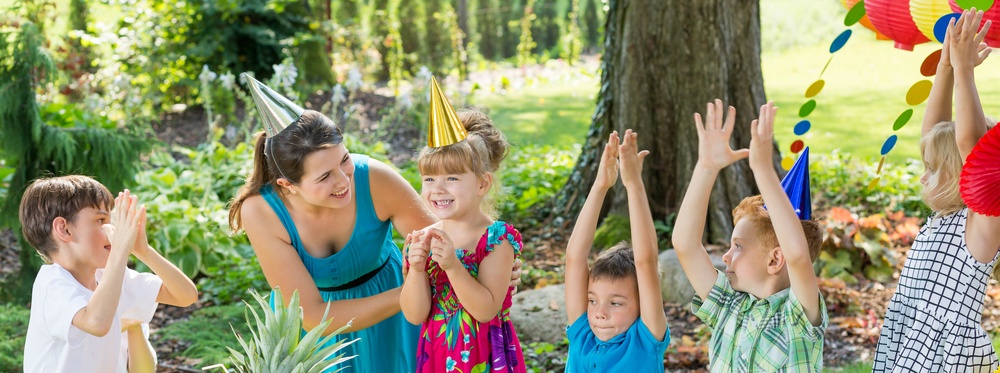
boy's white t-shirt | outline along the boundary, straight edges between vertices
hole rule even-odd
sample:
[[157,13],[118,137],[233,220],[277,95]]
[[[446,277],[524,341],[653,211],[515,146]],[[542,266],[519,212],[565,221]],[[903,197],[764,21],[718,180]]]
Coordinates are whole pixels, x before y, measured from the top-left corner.
[[[155,300],[163,281],[154,274],[142,273],[127,269],[124,279],[122,292],[111,329],[104,337],[93,336],[72,325],[75,314],[85,307],[94,293],[78,282],[70,272],[57,264],[41,266],[33,285],[29,324],[25,342],[24,373],[75,372],[117,372],[120,354],[124,347],[122,343],[121,318],[132,319],[149,322],[154,314],[157,304]],[[95,276],[99,282],[103,270],[98,270]]]

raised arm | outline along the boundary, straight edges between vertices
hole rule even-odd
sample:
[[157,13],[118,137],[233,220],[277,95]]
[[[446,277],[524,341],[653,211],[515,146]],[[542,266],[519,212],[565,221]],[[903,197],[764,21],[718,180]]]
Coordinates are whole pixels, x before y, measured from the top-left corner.
[[[116,198],[114,211],[111,212],[111,223],[115,230],[110,234],[111,252],[108,258],[104,273],[93,294],[85,307],[79,310],[73,317],[72,324],[81,330],[94,336],[103,337],[111,331],[120,299],[128,259],[132,249],[140,223],[139,218],[140,212],[144,213],[144,207],[139,207],[135,197],[127,190]],[[66,234],[66,229],[53,229],[56,235],[60,235],[59,239],[73,239]]]
[[400,297],[400,306],[405,317],[411,324],[421,324],[426,320],[430,312],[431,304],[431,294],[429,278],[426,272],[426,267],[429,251],[424,242],[422,231],[414,231],[406,236],[404,248],[407,262],[410,268],[405,278]]
[[[252,196],[245,201],[241,212],[244,229],[257,256],[266,279],[272,288],[280,288],[284,294],[290,294],[297,289],[300,295],[300,305],[303,310],[303,328],[309,330],[319,325],[326,310],[327,304],[322,298],[316,285],[292,245],[280,221],[261,196]],[[398,287],[379,294],[362,298],[339,300],[330,302],[329,317],[334,319],[325,333],[333,332],[353,319],[351,331],[364,329],[384,320],[400,311],[399,299],[400,289]],[[289,295],[285,299],[286,305],[292,299]]]
[[617,132],[612,132],[602,154],[596,178],[583,207],[580,212],[567,245],[565,256],[566,263],[564,280],[567,319],[570,324],[586,312],[588,303],[589,271],[588,257],[593,245],[594,236],[602,206],[608,191],[616,182],[618,177],[617,162],[619,147],[619,138]]
[[951,54],[951,64],[955,70],[955,139],[958,143],[958,150],[962,155],[962,160],[966,158],[986,132],[986,116],[983,112],[983,106],[979,99],[979,92],[976,88],[975,68],[989,56],[991,49],[982,43],[992,22],[987,21],[982,30],[976,31],[983,16],[983,12],[964,11],[957,22],[949,23],[948,32],[951,36],[950,42]]
[[503,241],[481,262],[477,278],[472,276],[457,257],[455,246],[447,234],[443,230],[433,227],[426,230],[425,242],[429,243],[432,258],[446,273],[449,281],[459,301],[472,317],[481,322],[487,322],[496,317],[502,307],[507,295],[510,273],[507,269],[513,265],[514,257],[514,249],[510,242]]
[[196,302],[198,298],[198,291],[193,281],[171,262],[167,260],[149,245],[145,229],[146,215],[143,209],[140,225],[133,250],[133,255],[152,270],[162,281],[162,283],[156,298],[156,302],[181,307],[186,307]]
[[667,321],[664,311],[658,271],[658,242],[642,177],[643,160],[649,154],[649,150],[637,151],[637,134],[627,129],[619,150],[619,157],[621,165],[621,180],[627,191],[628,199],[632,245],[637,276],[640,304],[640,317],[653,336],[662,341],[667,330]]
[[952,100],[954,84],[954,73],[950,59],[951,32],[947,32],[942,45],[942,50],[932,87],[927,102],[921,128],[921,135],[924,136],[938,123],[952,120]]
[[773,225],[780,249],[785,260],[791,286],[791,290],[802,305],[812,325],[819,325],[822,320],[822,312],[820,306],[818,285],[809,252],[808,244],[801,223],[781,185],[772,163],[773,141],[773,122],[776,109],[771,101],[760,108],[759,118],[751,124],[752,136],[750,150],[750,165]]
[[748,156],[748,150],[744,149],[733,151],[730,146],[730,140],[735,122],[735,108],[730,106],[724,121],[722,100],[717,99],[707,104],[705,123],[699,113],[693,114],[699,142],[698,160],[696,164],[676,220],[674,231],[686,233],[672,235],[672,242],[680,263],[697,294],[702,299],[706,299],[717,279],[718,274],[702,243],[710,194],[720,170],[737,161]]
[[955,73],[956,133],[956,139],[961,156],[965,159],[979,140],[987,132],[987,123],[976,86],[974,74],[974,68],[980,64],[989,54],[991,50],[982,42],[992,22],[987,21],[982,29],[976,32],[983,15],[982,11],[965,11],[957,22],[949,24],[948,34],[951,34],[950,59]]
[[[974,77],[974,68],[983,62],[992,50],[982,42],[992,22],[988,20],[977,34],[976,30],[983,15],[982,11],[975,12],[965,11],[957,22],[949,23],[948,34],[954,34],[951,61],[955,69],[956,121],[956,141],[963,160],[967,158],[978,141],[988,131],[987,122],[981,104]],[[970,253],[979,261],[985,263],[990,262],[995,256],[1000,245],[1000,218],[981,215],[971,211],[968,217],[966,237]]]

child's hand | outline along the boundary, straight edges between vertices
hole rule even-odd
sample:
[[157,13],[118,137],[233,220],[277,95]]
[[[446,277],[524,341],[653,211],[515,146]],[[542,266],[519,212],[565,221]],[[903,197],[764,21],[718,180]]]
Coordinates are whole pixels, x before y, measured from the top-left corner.
[[139,222],[137,230],[136,240],[131,253],[141,260],[143,258],[153,250],[148,243],[148,237],[146,231],[147,216],[145,207],[143,204],[142,207],[137,213]]
[[141,330],[141,327],[142,323],[140,320],[132,319],[121,319],[121,331],[123,332],[127,331],[132,328],[136,327]]
[[770,101],[766,104],[761,106],[758,119],[751,122],[751,135],[752,135],[749,153],[750,168],[756,172],[768,170],[773,170],[772,156],[773,152],[773,126],[774,116],[777,109],[774,105],[774,101]]
[[594,189],[607,190],[614,186],[618,178],[618,166],[617,161],[620,141],[618,136],[617,131],[613,131],[610,135],[608,140],[602,153],[593,187]]
[[405,247],[407,247],[407,259],[412,270],[417,271],[414,273],[422,273],[426,271],[427,260],[429,253],[428,248],[423,239],[424,233],[423,231],[415,231],[407,235],[406,240]]
[[140,224],[140,216],[145,216],[145,206],[139,207],[135,196],[131,195],[130,191],[126,189],[116,198],[115,207],[111,215],[111,225],[115,228],[110,231],[111,253],[124,253],[127,257],[132,251],[137,237]]
[[429,245],[431,257],[445,272],[460,268],[464,270],[464,268],[457,257],[453,243],[447,233],[440,229],[436,228],[428,228],[425,234],[423,241]]
[[[983,41],[991,25],[991,21],[987,20],[977,34],[977,29],[981,22],[983,15],[983,11],[975,11],[974,8],[963,12],[957,22],[953,18],[949,23],[946,35],[946,44],[949,51],[948,59],[953,67],[960,68],[971,68],[980,65],[992,51]],[[942,59],[946,57],[943,50]]]
[[703,123],[700,113],[693,114],[699,138],[698,163],[711,169],[720,170],[737,161],[747,157],[749,153],[748,149],[732,150],[730,140],[735,122],[735,108],[730,106],[723,122],[723,106],[721,100],[717,99],[707,104],[705,122]]
[[637,134],[629,128],[624,135],[622,144],[619,148],[619,158],[621,165],[621,175],[623,183],[627,188],[642,184],[642,168],[644,158],[649,154],[649,150],[638,151],[637,140]]

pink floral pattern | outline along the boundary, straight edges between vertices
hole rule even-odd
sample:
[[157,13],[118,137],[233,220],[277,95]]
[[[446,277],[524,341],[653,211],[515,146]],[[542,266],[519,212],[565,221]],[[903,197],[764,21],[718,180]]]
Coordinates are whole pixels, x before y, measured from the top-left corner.
[[[430,279],[432,299],[431,313],[422,326],[417,352],[417,372],[437,373],[444,372],[471,373],[499,372],[526,373],[521,347],[509,317],[512,288],[508,291],[501,310],[496,317],[486,322],[478,322],[462,306],[452,289],[445,272],[435,262],[430,262],[427,269]],[[493,249],[497,245],[506,240],[513,246],[516,258],[520,256],[522,244],[520,233],[512,226],[501,221],[497,221],[487,229],[473,253],[457,248],[456,255],[473,277],[478,277],[479,265]]]

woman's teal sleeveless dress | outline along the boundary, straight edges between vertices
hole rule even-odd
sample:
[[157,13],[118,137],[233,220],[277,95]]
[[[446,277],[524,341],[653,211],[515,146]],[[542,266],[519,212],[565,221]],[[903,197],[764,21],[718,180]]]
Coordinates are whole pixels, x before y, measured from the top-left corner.
[[[325,301],[361,298],[378,294],[402,285],[403,279],[401,272],[402,260],[400,249],[392,240],[392,225],[390,221],[380,221],[374,209],[369,180],[369,157],[362,155],[351,154],[355,166],[354,181],[354,197],[356,201],[356,214],[355,228],[347,244],[335,254],[325,258],[315,258],[306,252],[293,221],[283,203],[269,184],[259,191],[275,212],[286,229],[299,257],[312,277]],[[346,339],[361,339],[341,351],[347,356],[356,355],[343,372],[372,373],[413,372],[415,368],[416,345],[418,340],[419,326],[409,324],[401,312],[371,327],[342,335]]]

